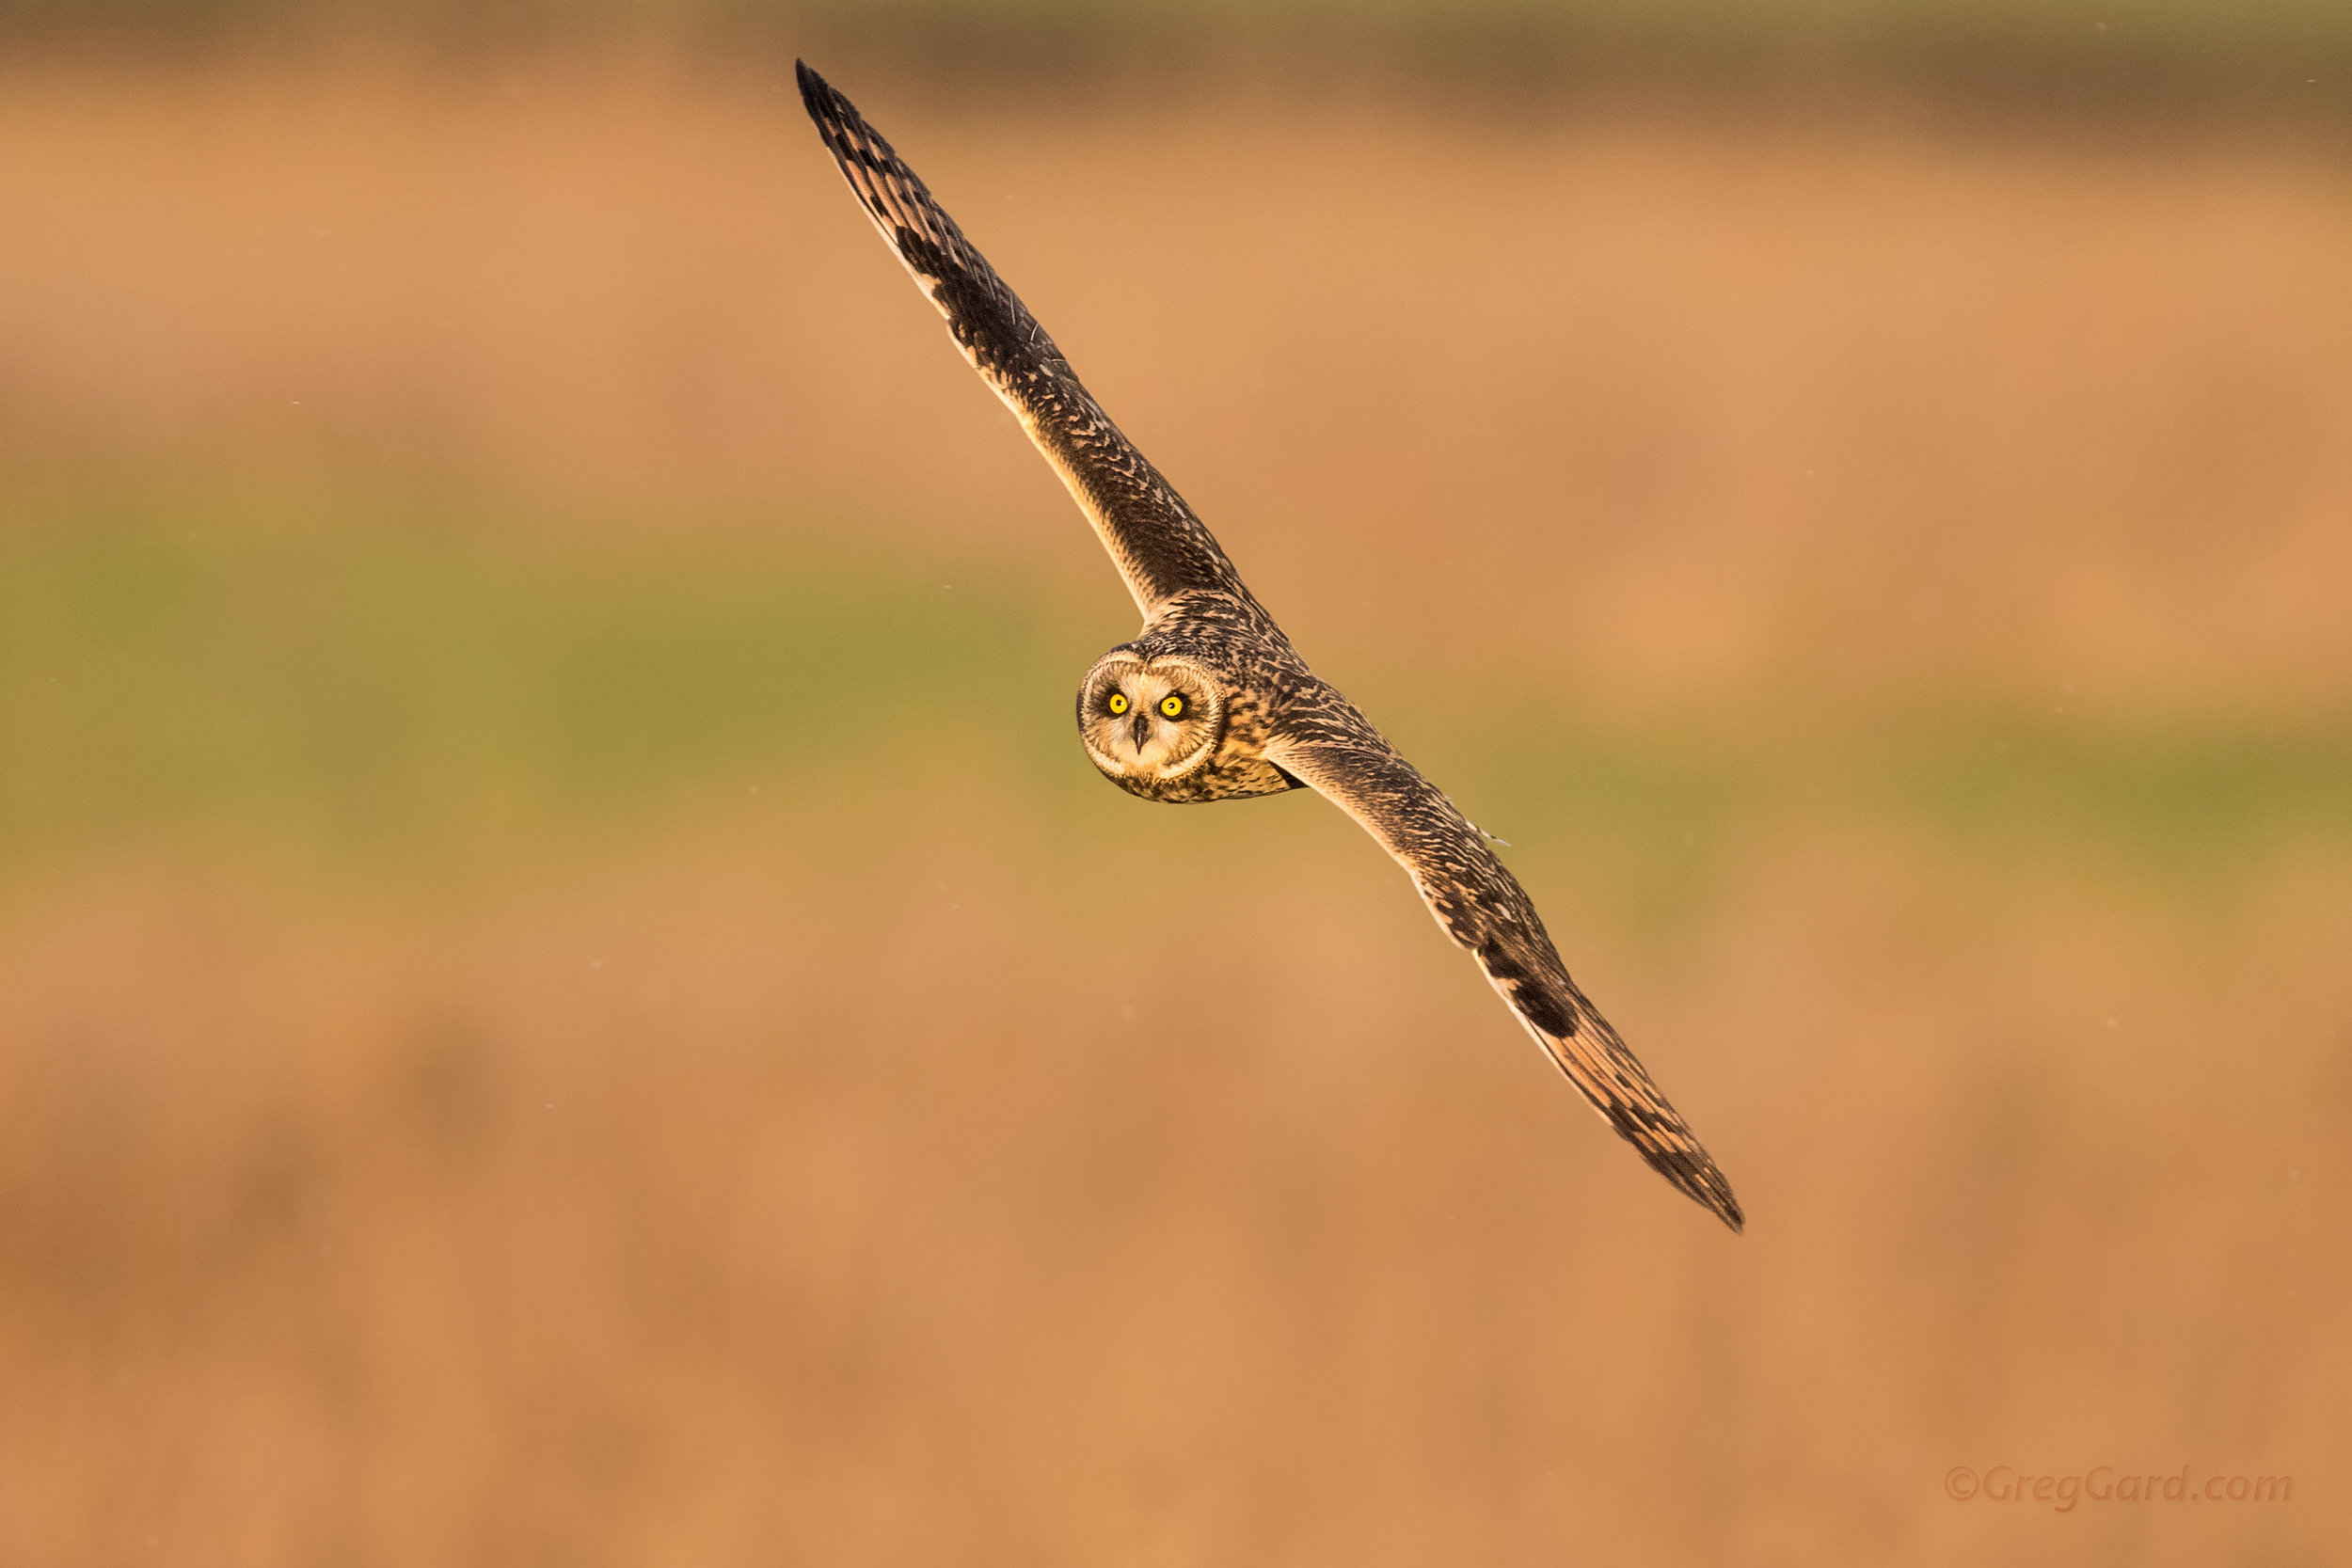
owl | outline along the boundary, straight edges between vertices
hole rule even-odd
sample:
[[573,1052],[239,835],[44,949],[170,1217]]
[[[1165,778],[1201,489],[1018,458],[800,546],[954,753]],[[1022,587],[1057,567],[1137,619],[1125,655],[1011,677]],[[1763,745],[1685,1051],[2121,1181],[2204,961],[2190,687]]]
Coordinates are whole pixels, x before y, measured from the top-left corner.
[[1080,381],[1058,347],[889,145],[839,92],[803,63],[795,68],[803,103],[863,209],[946,323],[949,335],[1058,474],[1109,553],[1144,617],[1139,634],[1097,659],[1077,690],[1076,721],[1089,761],[1123,791],[1157,802],[1207,802],[1311,789],[1344,811],[1406,868],[1442,929],[1470,954],[1518,1021],[1597,1111],[1658,1173],[1738,1231],[1744,1217],[1726,1180],[1633,1054],[1570,978],[1531,900],[1479,831],[1336,689],[1312,673],[1193,511],[1112,422]]

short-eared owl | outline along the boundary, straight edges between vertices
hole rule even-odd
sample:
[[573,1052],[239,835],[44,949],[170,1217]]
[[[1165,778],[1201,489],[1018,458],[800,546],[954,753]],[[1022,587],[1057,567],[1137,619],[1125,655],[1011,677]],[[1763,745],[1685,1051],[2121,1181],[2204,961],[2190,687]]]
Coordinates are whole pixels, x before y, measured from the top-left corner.
[[1654,1169],[1738,1230],[1743,1215],[1724,1178],[1634,1056],[1570,979],[1530,899],[1472,824],[1380,735],[1348,700],[1311,673],[1198,517],[1093,401],[1054,341],[932,198],[927,187],[840,93],[803,64],[797,75],[804,104],[860,202],[925,294],[940,309],[961,351],[1015,415],[1091,521],[1145,616],[1141,633],[1097,660],[1078,689],[1076,721],[1091,762],[1123,790],[1152,800],[1210,802],[1311,786],[1347,812],[1406,869],[1442,927],[1475,957],[1498,992],[1581,1092]]

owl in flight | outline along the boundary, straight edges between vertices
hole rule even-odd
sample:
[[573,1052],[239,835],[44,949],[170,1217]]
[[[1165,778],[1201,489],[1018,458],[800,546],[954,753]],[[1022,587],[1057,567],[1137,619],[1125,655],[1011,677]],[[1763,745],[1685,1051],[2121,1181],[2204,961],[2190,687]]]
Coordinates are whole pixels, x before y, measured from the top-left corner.
[[1641,1065],[1571,980],[1527,895],[1460,811],[1404,758],[1343,695],[1313,674],[1192,510],[1107,418],[1048,335],[882,137],[815,71],[796,65],[802,99],[860,203],[923,292],[946,317],[951,337],[1056,469],[1113,558],[1145,619],[1139,635],[1101,657],[1077,691],[1076,720],[1089,759],[1119,787],[1150,800],[1211,802],[1311,787],[1344,810],[1405,867],[1443,929],[1472,955],[1515,1015],[1602,1117],[1664,1178],[1738,1231],[1744,1218],[1728,1182]]

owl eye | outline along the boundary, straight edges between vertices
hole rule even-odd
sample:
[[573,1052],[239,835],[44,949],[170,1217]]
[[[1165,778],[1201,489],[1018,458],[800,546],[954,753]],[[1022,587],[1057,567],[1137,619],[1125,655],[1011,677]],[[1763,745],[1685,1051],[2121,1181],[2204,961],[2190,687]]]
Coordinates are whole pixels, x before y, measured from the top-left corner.
[[1130,705],[1126,696],[1122,692],[1113,691],[1107,699],[1108,711],[1115,716],[1123,715],[1128,709]]
[[1186,707],[1182,696],[1171,693],[1164,698],[1158,705],[1160,713],[1171,720],[1181,717]]

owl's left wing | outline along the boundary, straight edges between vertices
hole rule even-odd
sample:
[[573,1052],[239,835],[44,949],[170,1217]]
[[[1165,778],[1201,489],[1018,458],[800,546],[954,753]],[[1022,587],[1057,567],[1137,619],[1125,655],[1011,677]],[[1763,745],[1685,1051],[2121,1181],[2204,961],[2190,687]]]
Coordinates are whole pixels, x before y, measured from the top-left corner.
[[1267,750],[1269,759],[1342,807],[1406,867],[1434,915],[1456,943],[1470,951],[1522,1023],[1601,1116],[1656,1171],[1738,1232],[1745,1223],[1739,1203],[1718,1167],[1616,1033],[1573,984],[1529,897],[1472,824],[1335,692],[1326,713],[1293,723]]
[[795,63],[803,103],[864,210],[921,289],[946,319],[951,336],[968,360],[1017,418],[1090,520],[1147,619],[1183,592],[1210,589],[1252,603],[1234,568],[1204,524],[1103,411],[1044,329],[938,203],[924,183],[843,95],[803,63]]

